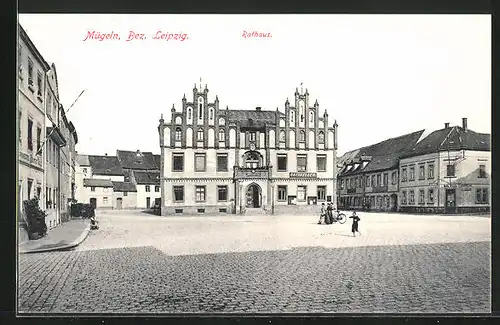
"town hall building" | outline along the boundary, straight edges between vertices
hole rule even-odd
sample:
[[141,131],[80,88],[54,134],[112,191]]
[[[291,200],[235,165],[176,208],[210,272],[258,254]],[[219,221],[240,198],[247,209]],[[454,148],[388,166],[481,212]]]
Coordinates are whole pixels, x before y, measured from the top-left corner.
[[191,214],[218,214],[222,213],[249,214],[298,213],[308,211],[319,212],[318,204],[329,201],[336,202],[336,172],[337,124],[330,120],[325,110],[322,115],[317,99],[312,106],[308,91],[296,89],[293,104],[286,100],[284,110],[264,110],[260,107],[250,110],[221,109],[217,95],[212,103],[208,97],[209,89],[195,86],[192,91],[193,99],[188,101],[185,95],[182,99],[182,108],[178,111],[172,106],[170,121],[165,121],[162,115],[158,129],[159,133],[161,153],[160,183],[162,210],[162,215]]

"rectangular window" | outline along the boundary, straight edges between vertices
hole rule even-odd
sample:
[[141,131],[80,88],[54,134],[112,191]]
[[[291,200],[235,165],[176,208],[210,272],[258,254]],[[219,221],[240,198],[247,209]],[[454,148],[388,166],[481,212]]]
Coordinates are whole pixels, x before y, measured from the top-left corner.
[[340,189],[344,189],[344,180],[342,179],[340,179],[339,184]]
[[407,180],[407,170],[406,168],[402,168],[401,175],[401,180],[402,182],[406,182]]
[[91,187],[91,192],[95,192],[95,187]]
[[326,171],[327,163],[327,159],[326,155],[317,155],[317,170],[318,172],[322,172]]
[[128,192],[123,192],[123,196],[128,196]]
[[175,209],[175,213],[178,214],[182,214],[183,213],[183,209]]
[[174,153],[173,156],[173,163],[172,165],[174,173],[176,171],[183,171],[184,167],[184,154],[182,153]]
[[204,186],[196,186],[195,189],[196,198],[196,202],[205,202],[206,200],[206,187]]
[[455,165],[450,165],[452,164],[448,165],[447,166],[447,177],[455,177]]
[[305,201],[306,199],[306,186],[298,186],[297,189],[297,200],[300,201]]
[[381,186],[381,174],[377,174],[377,183],[376,184],[377,186]]
[[205,209],[203,208],[198,208],[197,211],[199,213],[205,213]]
[[478,178],[486,178],[486,166],[484,165],[479,165],[479,173]]
[[33,182],[33,180],[29,179],[28,180],[28,199],[31,199],[31,193]]
[[38,96],[42,96],[42,90],[43,92],[42,85],[42,75],[39,71],[37,74],[37,84],[38,88],[37,93]]
[[256,132],[250,132],[249,135],[249,141],[252,141],[250,142],[256,141]]
[[222,172],[227,172],[228,170],[228,155],[226,154],[217,154],[217,171]]
[[434,203],[434,190],[432,189],[428,189],[428,203]]
[[198,172],[205,172],[206,166],[206,154],[204,153],[196,153],[195,156],[195,171]]
[[297,158],[297,171],[300,172],[306,172],[307,170],[307,156],[305,155],[298,155]]
[[19,124],[18,128],[19,136],[19,141],[22,141],[22,113],[23,112],[19,111],[18,120],[18,124]]
[[106,204],[108,203],[108,197],[103,197],[103,203]]
[[160,190],[160,186],[156,185],[155,186],[155,192],[159,192]]
[[277,170],[280,171],[287,171],[287,154],[278,154],[277,157]]
[[419,189],[419,204],[424,204],[425,202],[425,192],[422,188],[420,191]]
[[227,208],[219,208],[219,212],[226,213],[227,213]]
[[287,186],[278,186],[278,201],[286,201],[287,199]]
[[407,193],[406,191],[402,191],[402,204],[407,204]]
[[28,118],[28,125],[27,136],[28,146],[28,150],[32,151],[33,149],[33,140],[32,136],[33,122],[31,118]]
[[393,174],[391,176],[392,180],[392,183],[393,185],[397,184],[397,172],[395,171],[391,173]]
[[384,173],[383,176],[383,185],[386,186],[388,185],[388,173]]
[[145,192],[150,192],[150,185],[146,185],[145,188]]
[[184,200],[184,186],[173,186],[174,202],[183,202]]
[[370,178],[371,177],[367,176],[365,178],[365,185],[366,187],[370,187]]
[[410,202],[408,203],[413,204],[415,203],[415,195],[414,190],[410,190],[409,193],[409,197],[410,195],[409,200]]
[[371,177],[371,187],[376,187],[376,177],[377,176],[373,175]]
[[320,201],[325,201],[326,199],[326,186],[318,186],[317,189],[317,200]]
[[218,192],[218,201],[227,201],[228,193],[228,186],[224,185],[225,186],[217,186]]
[[489,203],[488,196],[488,189],[484,188],[479,188],[481,189],[476,189],[476,203],[481,204],[487,204]]
[[424,180],[425,178],[425,165],[420,165],[419,168],[419,180]]
[[29,86],[33,86],[33,65],[34,65],[32,60],[29,57],[28,59],[28,84]]
[[415,179],[415,167],[411,166],[413,167],[410,167],[409,178],[410,181],[414,181]]

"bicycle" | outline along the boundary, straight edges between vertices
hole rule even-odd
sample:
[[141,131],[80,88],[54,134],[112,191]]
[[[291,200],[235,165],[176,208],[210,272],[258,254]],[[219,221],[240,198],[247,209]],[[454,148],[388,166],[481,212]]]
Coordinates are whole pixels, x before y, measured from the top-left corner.
[[346,215],[338,210],[334,210],[331,217],[332,221],[332,223],[337,222],[341,223],[339,224],[344,224],[347,220],[347,219]]

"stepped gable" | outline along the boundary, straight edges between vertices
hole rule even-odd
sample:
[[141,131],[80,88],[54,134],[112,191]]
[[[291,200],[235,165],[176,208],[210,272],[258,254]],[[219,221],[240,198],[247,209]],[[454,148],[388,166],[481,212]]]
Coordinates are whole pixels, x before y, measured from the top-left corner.
[[153,154],[150,152],[141,152],[140,150],[134,151],[117,150],[117,157],[119,161],[121,168],[125,169],[142,170],[155,170],[159,169],[156,164]]
[[112,181],[113,189],[116,192],[137,192],[137,190],[135,184],[128,182],[122,182]]
[[[390,169],[397,166],[401,157],[405,154],[417,143],[424,131],[423,129],[419,131],[388,139],[379,143],[358,149],[356,154],[348,157],[349,159],[344,160],[344,164],[359,163],[359,165],[355,167],[354,166],[349,169],[345,168],[339,173],[339,176],[344,176],[358,174],[362,172],[369,172]],[[363,167],[363,162],[368,160],[368,163]],[[349,153],[355,152],[354,150]]]
[[98,175],[106,175],[119,176],[123,176],[124,173],[116,156],[101,156],[89,155],[88,157],[89,163],[92,169],[92,173]]
[[485,151],[491,151],[490,134],[480,133],[458,126],[444,128],[433,132],[419,142],[414,145],[402,158],[422,155],[444,151],[451,150],[462,150]]
[[160,185],[160,173],[158,172],[144,171],[134,171],[133,174],[135,179],[135,183],[139,185]]
[[93,179],[86,178],[82,181],[84,181],[84,187],[113,187],[113,184],[111,180],[103,179],[99,179],[91,178]]

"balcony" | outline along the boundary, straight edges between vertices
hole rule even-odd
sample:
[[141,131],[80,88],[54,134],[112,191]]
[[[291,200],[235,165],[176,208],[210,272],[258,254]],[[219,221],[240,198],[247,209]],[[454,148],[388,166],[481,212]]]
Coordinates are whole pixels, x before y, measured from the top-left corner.
[[269,178],[270,172],[271,167],[269,166],[253,168],[247,168],[235,166],[234,169],[234,178],[237,179],[265,179]]

